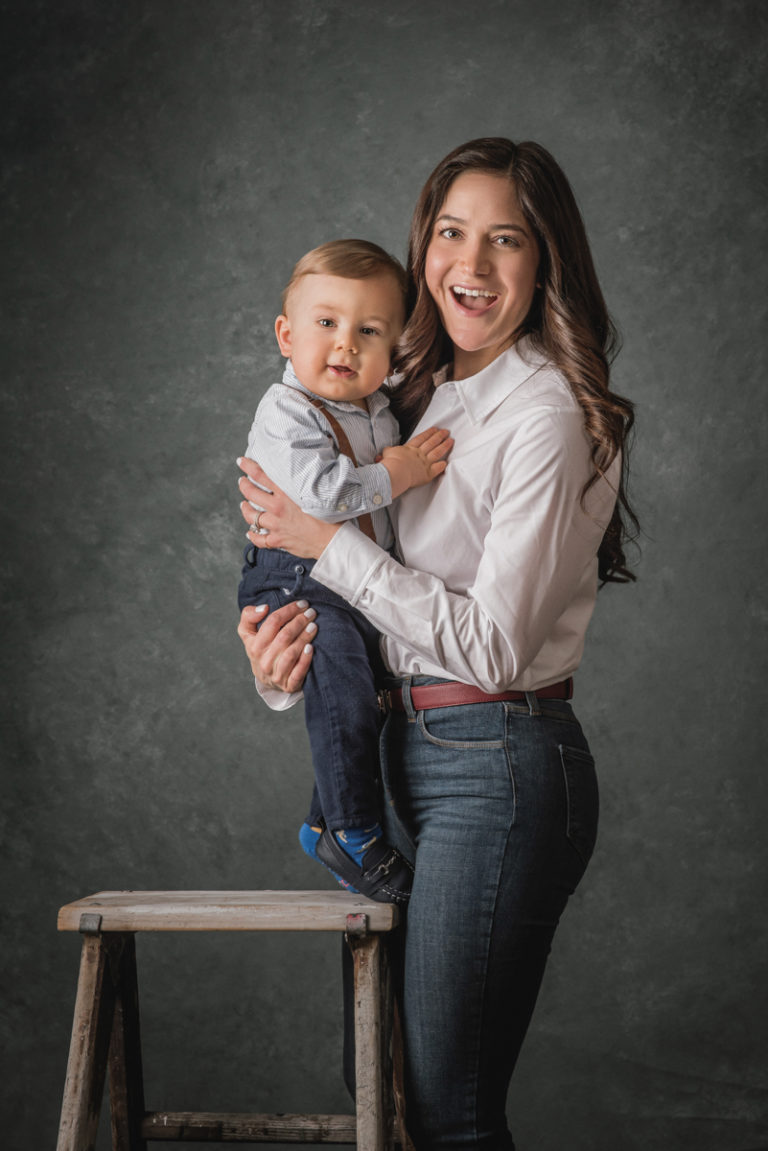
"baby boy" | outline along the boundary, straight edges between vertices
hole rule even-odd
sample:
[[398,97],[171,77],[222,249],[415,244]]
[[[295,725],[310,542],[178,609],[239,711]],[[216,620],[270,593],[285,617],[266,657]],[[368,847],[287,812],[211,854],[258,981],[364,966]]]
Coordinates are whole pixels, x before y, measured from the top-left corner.
[[[378,246],[358,239],[329,242],[305,255],[296,266],[283,295],[283,311],[274,325],[280,350],[288,360],[281,383],[270,386],[256,412],[246,454],[259,462],[271,479],[309,514],[334,524],[349,519],[385,549],[395,544],[387,506],[408,488],[429,482],[444,470],[446,462],[429,457],[413,442],[398,447],[399,430],[382,385],[390,374],[393,349],[404,325],[406,278],[402,266]],[[376,629],[346,602],[310,577],[314,561],[279,550],[252,547],[247,548],[238,606],[268,603],[273,609],[298,598],[310,600],[320,622],[309,672],[304,684],[305,716],[316,777],[310,812],[298,835],[305,852],[327,866],[344,886],[381,902],[407,902],[413,873],[408,861],[385,841],[382,829],[378,752],[380,720],[375,685],[384,673]]]

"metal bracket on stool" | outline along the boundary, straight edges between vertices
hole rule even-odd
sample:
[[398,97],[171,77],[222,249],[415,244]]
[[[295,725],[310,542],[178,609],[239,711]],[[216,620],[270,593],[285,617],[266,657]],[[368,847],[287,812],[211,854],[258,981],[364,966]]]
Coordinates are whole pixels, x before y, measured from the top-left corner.
[[99,913],[83,913],[80,918],[78,931],[82,934],[99,934],[101,931],[102,917]]
[[362,912],[357,914],[351,914],[346,916],[346,932],[347,936],[356,937],[361,937],[368,934],[368,916]]

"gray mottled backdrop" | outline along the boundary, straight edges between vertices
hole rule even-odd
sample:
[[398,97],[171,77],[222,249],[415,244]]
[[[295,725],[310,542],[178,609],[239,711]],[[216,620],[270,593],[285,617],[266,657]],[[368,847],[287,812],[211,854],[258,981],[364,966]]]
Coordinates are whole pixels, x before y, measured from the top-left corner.
[[[765,363],[765,4],[757,0],[609,0],[459,3],[335,0],[263,2],[32,0],[3,6],[3,239],[5,315],[2,575],[4,582],[2,1013],[4,1146],[15,1151],[53,1147],[64,1077],[79,941],[54,929],[59,904],[101,888],[323,887],[327,880],[294,843],[311,782],[301,711],[277,718],[257,705],[235,629],[234,594],[243,539],[234,468],[258,397],[280,368],[271,330],[281,287],[296,257],[328,238],[362,234],[403,255],[410,212],[423,179],[449,147],[482,133],[540,140],[569,173],[585,215],[604,288],[625,340],[614,381],[639,406],[633,492],[645,529],[638,585],[602,592],[576,694],[601,770],[603,813],[600,847],[560,932],[509,1103],[521,1151],[748,1151],[768,1147],[766,924]],[[169,938],[140,940],[149,1106],[243,1110],[342,1109],[337,940]]]

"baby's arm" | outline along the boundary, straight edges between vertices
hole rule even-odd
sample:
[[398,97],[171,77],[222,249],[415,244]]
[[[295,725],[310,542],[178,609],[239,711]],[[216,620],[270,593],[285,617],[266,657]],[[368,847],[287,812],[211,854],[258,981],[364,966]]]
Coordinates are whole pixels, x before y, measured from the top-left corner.
[[389,473],[393,500],[410,488],[424,485],[441,474],[446,468],[445,457],[453,445],[453,440],[447,437],[447,430],[432,427],[427,429],[404,444],[385,448],[382,454],[381,462]]
[[[424,483],[444,469],[433,470],[440,454],[446,454],[453,442],[434,444],[428,431],[403,446],[383,448],[381,461],[356,466],[351,459],[340,453],[325,416],[310,404],[285,395],[285,389],[277,386],[269,389],[260,404],[251,431],[246,455],[259,463],[275,483],[308,513],[326,522],[337,523],[386,507],[396,495],[417,483]],[[387,464],[391,451],[402,454],[399,461]],[[400,485],[394,489],[393,478]]]

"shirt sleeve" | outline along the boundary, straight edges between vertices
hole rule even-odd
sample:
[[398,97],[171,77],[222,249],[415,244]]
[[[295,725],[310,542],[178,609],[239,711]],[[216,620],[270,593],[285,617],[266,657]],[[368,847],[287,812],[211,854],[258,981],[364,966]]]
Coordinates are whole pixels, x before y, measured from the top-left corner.
[[327,422],[319,411],[310,405],[294,405],[289,412],[271,401],[268,394],[260,405],[249,436],[247,456],[259,463],[271,479],[308,513],[326,522],[337,523],[384,508],[393,502],[389,472],[383,464],[368,464],[357,467],[349,457],[341,454]]
[[492,493],[491,518],[474,581],[464,594],[452,593],[437,576],[403,567],[367,539],[344,525],[316,562],[312,576],[347,599],[382,632],[452,677],[490,692],[504,690],[517,681],[540,650],[561,614],[585,586],[593,598],[597,575],[596,553],[615,504],[616,461],[607,480],[601,479],[589,490],[582,506],[582,490],[592,467],[581,414],[542,408],[525,421],[505,446],[497,491]]

